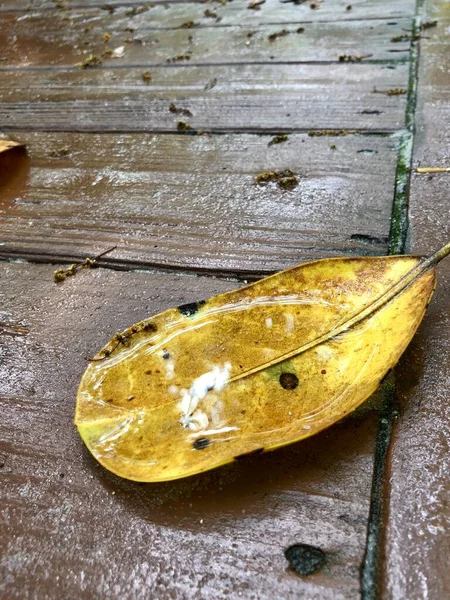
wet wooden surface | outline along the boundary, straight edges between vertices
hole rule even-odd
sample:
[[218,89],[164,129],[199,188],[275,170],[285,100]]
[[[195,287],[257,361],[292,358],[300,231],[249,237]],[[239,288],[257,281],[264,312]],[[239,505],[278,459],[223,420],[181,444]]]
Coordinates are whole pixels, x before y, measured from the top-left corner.
[[[445,261],[438,267],[438,284],[434,300],[425,321],[400,364],[398,372],[399,414],[389,458],[389,487],[385,493],[389,500],[386,517],[385,563],[383,573],[383,595],[390,598],[450,598],[450,577],[448,567],[450,548],[449,530],[450,468],[448,443],[450,431],[450,305],[449,300],[450,278],[450,263]],[[438,21],[436,27],[428,29],[421,45],[418,104],[416,114],[416,137],[412,167],[450,167],[449,99],[450,79],[450,4],[431,1],[427,2],[424,22]],[[428,175],[413,172],[410,199],[410,245],[413,252],[429,254],[450,239],[449,211],[450,173]]]
[[[22,130],[120,132],[128,131],[151,132],[177,132],[177,123],[169,109],[170,104],[181,105],[192,113],[192,118],[182,119],[197,131],[216,132],[264,132],[341,129],[381,132],[392,132],[402,127],[406,102],[404,94],[391,96],[373,91],[406,90],[409,69],[405,63],[390,69],[378,64],[301,65],[275,64],[196,66],[175,64],[153,70],[148,86],[141,78],[147,66],[110,69],[40,69],[27,71],[12,69],[3,72],[0,82],[0,118],[4,129]],[[320,93],[332,87],[332,93]]]
[[[14,138],[29,146],[31,165],[28,184],[5,205],[0,253],[26,251],[37,256],[81,256],[117,245],[117,249],[104,260],[121,264],[160,265],[172,268],[251,275],[279,270],[306,258],[347,253],[386,253],[395,175],[396,138],[290,135],[286,142],[269,146],[273,136],[233,135],[222,136],[35,134],[14,134]],[[281,190],[277,184],[255,185],[255,178],[261,171],[287,169],[294,171],[300,181],[294,190]],[[348,216],[342,223],[342,212]]]
[[[361,587],[360,573],[367,547],[379,403],[375,399],[357,414],[311,440],[204,475],[166,484],[142,485],[121,480],[105,471],[89,456],[72,425],[75,391],[88,359],[113,333],[155,312],[236,287],[239,282],[223,279],[223,274],[251,279],[309,258],[347,254],[385,254],[388,249],[399,149],[410,87],[410,40],[391,41],[411,29],[415,5],[409,0],[381,4],[373,0],[290,3],[267,0],[259,10],[249,10],[247,0],[227,3],[157,2],[148,10],[139,2],[0,0],[0,134],[27,144],[29,154],[14,177],[3,170],[0,192],[0,352],[0,469],[1,485],[0,597],[9,599],[56,598],[304,599],[370,598],[370,587]],[[401,391],[404,404],[390,451],[391,485],[386,487],[385,562],[378,567],[379,587],[388,598],[445,597],[449,586],[442,557],[449,553],[442,537],[445,469],[425,465],[446,463],[439,425],[446,416],[447,379],[435,375],[448,372],[445,350],[448,309],[441,286],[440,299],[398,374],[406,382],[412,368],[422,383]],[[435,78],[424,84],[420,109],[424,131],[413,160],[445,161],[445,101],[448,88],[442,78],[442,26],[425,34],[421,81],[430,70]],[[416,250],[429,250],[449,236],[446,221],[435,223],[436,198],[446,210],[441,179],[414,179],[411,194],[412,241]],[[302,578],[289,571],[282,551],[292,543],[312,544],[327,553],[324,569]],[[51,276],[58,263],[91,256],[116,244],[118,248],[101,262],[105,269],[85,271],[57,286]],[[258,172],[288,168],[295,172],[299,185],[291,190],[254,185]],[[123,58],[104,58],[98,69],[79,69],[77,61],[124,45]],[[185,135],[176,130],[179,120],[210,135]],[[340,55],[372,55],[356,62],[339,62]],[[268,146],[275,133],[288,133],[288,141]],[[193,116],[169,112],[170,104],[190,111]],[[419,421],[420,443],[412,443],[416,417]],[[190,60],[166,61],[191,50]],[[270,41],[268,36],[286,29],[289,33]],[[195,28],[178,28],[192,19]],[[307,135],[330,129],[331,135]],[[417,465],[405,474],[404,463]],[[422,561],[421,542],[429,554]],[[149,70],[151,82],[141,78]]]
[[[265,62],[312,63],[344,60],[344,56],[360,56],[363,62],[386,60],[407,60],[410,42],[402,37],[410,24],[410,17],[357,20],[302,22],[292,10],[292,22],[284,23],[275,15],[264,20],[258,15],[244,24],[236,11],[234,22],[227,9],[220,7],[206,8],[201,4],[157,6],[137,17],[132,17],[122,10],[110,14],[100,9],[80,9],[72,12],[60,11],[49,21],[47,12],[34,12],[26,19],[18,21],[15,13],[5,13],[0,24],[0,44],[2,48],[2,67],[74,66],[92,53],[102,59],[104,67],[137,66],[160,66],[183,49],[192,53],[188,64],[227,64]],[[110,57],[108,53],[124,45],[124,57],[119,59]]]
[[[98,466],[83,446],[72,423],[75,392],[88,358],[116,331],[157,311],[231,289],[238,284],[216,279],[145,273],[120,273],[109,270],[88,271],[55,287],[52,265],[0,264],[5,306],[11,307],[3,321],[29,329],[29,334],[2,336],[2,347],[8,361],[4,362],[0,403],[3,417],[1,425],[2,496],[8,510],[2,516],[9,535],[3,537],[1,588],[5,598],[54,598],[58,597],[157,598],[235,598],[358,597],[358,571],[364,547],[376,421],[368,411],[301,445],[233,464],[201,476],[163,484],[139,484],[119,479]],[[328,554],[326,569],[305,581],[288,571],[282,549],[296,541],[322,547]]]

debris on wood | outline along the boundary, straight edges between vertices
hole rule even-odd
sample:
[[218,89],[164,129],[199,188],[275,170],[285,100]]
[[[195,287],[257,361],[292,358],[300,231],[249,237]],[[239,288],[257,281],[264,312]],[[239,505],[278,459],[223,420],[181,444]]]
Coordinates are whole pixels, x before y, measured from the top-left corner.
[[300,34],[305,32],[305,28],[303,27],[298,27],[296,31],[296,33]]
[[270,142],[269,140],[268,146],[273,146],[271,145],[279,144],[285,142],[289,139],[287,134],[280,134],[274,136]]
[[270,182],[276,182],[280,188],[285,189],[291,189],[295,188],[298,184],[298,180],[294,173],[290,169],[286,169],[281,171],[267,171],[259,173],[255,178],[255,184],[260,185],[264,185]]
[[191,60],[191,57],[192,51],[187,51],[186,53],[180,54],[176,56],[167,58],[166,61],[167,63],[171,63],[188,60]]
[[152,80],[151,74],[150,71],[144,71],[146,72],[142,73],[142,80],[145,82],[143,83],[149,84]]
[[123,58],[125,52],[125,48],[124,46],[120,46],[120,47],[115,48],[112,53],[111,57],[116,59]]
[[425,30],[436,27],[438,23],[438,20],[435,20],[431,21],[423,22],[421,26],[421,30]]
[[184,121],[179,121],[177,124],[177,131],[181,133],[189,131],[195,131],[195,129]]
[[64,281],[67,277],[74,276],[79,270],[84,269],[88,269],[95,265],[98,260],[102,257],[111,252],[117,248],[117,245],[92,258],[88,257],[81,263],[72,264],[66,269],[62,268],[55,270],[53,274],[54,276],[54,280],[56,283]]
[[401,35],[400,35],[392,37],[390,41],[394,43],[402,42],[411,40],[410,36],[407,34],[403,34]]
[[428,173],[439,173],[450,172],[450,167],[418,167],[417,169],[416,167],[416,172],[421,174]]
[[27,328],[23,327],[13,324],[4,322],[0,322],[0,334],[4,335],[19,336],[23,336],[28,334],[30,330]]
[[261,6],[265,3],[266,0],[250,0],[250,1],[247,7],[249,9],[256,10],[260,10]]
[[111,58],[112,54],[113,54],[113,50],[112,49],[108,49],[104,51],[101,56],[102,56],[102,59],[106,59]]
[[174,28],[177,29],[188,29],[193,28],[198,26],[200,24],[193,22],[195,21],[190,20],[183,23],[177,27]]
[[108,43],[110,40],[112,36],[112,34],[108,32],[105,32],[102,36],[102,40],[104,43]]
[[376,93],[383,94],[390,96],[394,96],[403,95],[407,94],[407,89],[399,87],[386,90],[378,90],[375,86],[372,91],[372,93]]
[[151,7],[152,6],[148,5],[146,6],[141,6],[135,7],[125,12],[125,15],[133,17],[148,11]]
[[330,129],[325,130],[312,130],[308,131],[308,136],[311,137],[334,136],[343,136],[356,134],[358,130],[342,129],[338,130]]
[[291,569],[299,575],[304,576],[310,575],[321,569],[326,564],[326,554],[320,548],[304,544],[296,544],[287,548],[284,552],[285,556],[289,563]]
[[331,144],[330,147],[331,150],[336,150],[337,148],[336,144]]
[[171,103],[169,107],[169,111],[172,113],[177,114],[181,114],[185,116],[191,117],[193,116],[192,112],[188,109],[184,108],[177,108],[174,103]]
[[218,79],[215,77],[214,77],[204,86],[204,90],[207,91],[212,89],[217,85]]
[[268,35],[268,39],[271,43],[272,42],[281,37],[283,37],[289,35],[291,32],[285,29],[278,31]]
[[208,18],[216,18],[217,20],[218,16],[217,13],[209,9],[206,9],[204,12],[204,16]]
[[309,0],[281,0],[279,1],[283,4],[288,3],[292,3],[295,5],[300,5],[305,3]]
[[346,7],[346,11],[351,11],[352,9],[352,5],[347,5]]
[[60,148],[52,150],[49,152],[49,156],[53,158],[61,158],[70,155],[71,151],[70,147],[66,146]]
[[339,62],[346,62],[351,63],[360,62],[364,59],[369,58],[373,56],[373,54],[359,55],[353,55],[343,54],[339,56]]
[[82,69],[85,69],[94,68],[98,67],[102,65],[102,60],[97,56],[93,54],[89,54],[82,62],[76,64]]

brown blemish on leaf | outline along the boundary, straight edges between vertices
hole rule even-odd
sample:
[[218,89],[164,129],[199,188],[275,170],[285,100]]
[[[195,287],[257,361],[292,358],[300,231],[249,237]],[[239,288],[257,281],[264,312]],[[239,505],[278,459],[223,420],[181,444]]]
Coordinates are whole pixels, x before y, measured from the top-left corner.
[[199,438],[193,442],[193,449],[198,450],[202,450],[208,447],[211,443],[210,439],[204,438]]

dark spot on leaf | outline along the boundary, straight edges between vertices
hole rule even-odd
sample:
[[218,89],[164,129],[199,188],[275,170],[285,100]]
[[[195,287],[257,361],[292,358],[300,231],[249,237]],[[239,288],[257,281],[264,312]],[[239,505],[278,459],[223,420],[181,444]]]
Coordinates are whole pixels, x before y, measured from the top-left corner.
[[145,370],[145,374],[150,375],[152,374],[152,371],[151,370],[147,370],[146,372]]
[[322,568],[326,560],[326,554],[319,548],[305,544],[296,544],[285,549],[284,554],[290,565],[290,568],[300,575],[305,576],[313,573]]
[[326,374],[326,370],[324,368],[322,371],[321,369],[321,374],[324,374],[322,375]]
[[163,359],[168,360],[170,358],[170,354],[168,352],[164,352],[163,357]]
[[293,373],[282,373],[279,378],[280,384],[284,389],[290,390],[294,389],[298,386],[299,382],[298,377]]
[[148,323],[143,326],[143,328],[146,332],[147,331],[155,332],[157,329],[156,325],[153,323]]
[[205,304],[205,301],[198,301],[200,302],[195,302],[182,305],[179,306],[178,309],[183,316],[191,316],[197,312],[200,308],[201,306]]
[[196,440],[195,440],[193,444],[193,448],[197,450],[201,450],[204,449],[209,446],[211,442],[206,438],[200,438]]
[[245,459],[252,456],[260,454],[264,451],[264,448],[259,448],[252,451],[245,453],[242,454],[235,457],[234,456],[235,460],[240,460]]

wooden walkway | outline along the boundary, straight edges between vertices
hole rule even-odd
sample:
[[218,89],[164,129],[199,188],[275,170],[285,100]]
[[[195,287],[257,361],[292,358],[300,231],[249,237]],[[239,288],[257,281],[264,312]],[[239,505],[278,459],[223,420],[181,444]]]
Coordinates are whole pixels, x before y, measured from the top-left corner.
[[[13,175],[0,170],[0,503],[0,598],[5,600],[102,599],[357,599],[434,599],[450,597],[449,552],[450,319],[449,314],[450,264],[439,266],[440,283],[426,319],[395,373],[395,392],[386,387],[352,417],[310,440],[185,480],[145,485],[120,480],[96,464],[80,441],[72,423],[76,390],[87,361],[115,332],[160,310],[238,287],[244,282],[312,258],[354,254],[429,253],[449,239],[450,174],[417,175],[416,166],[450,166],[450,15],[448,2],[396,0],[384,3],[374,0],[267,0],[252,8],[250,0],[215,2],[104,0],[0,0],[0,136],[25,143],[29,152]],[[293,543],[311,544],[326,553],[326,564],[319,572],[301,578],[290,569],[282,551]],[[117,246],[99,262],[103,268],[86,270],[58,285],[53,282],[53,269]],[[292,170],[298,182],[293,188],[254,184],[259,172],[287,170]]]

